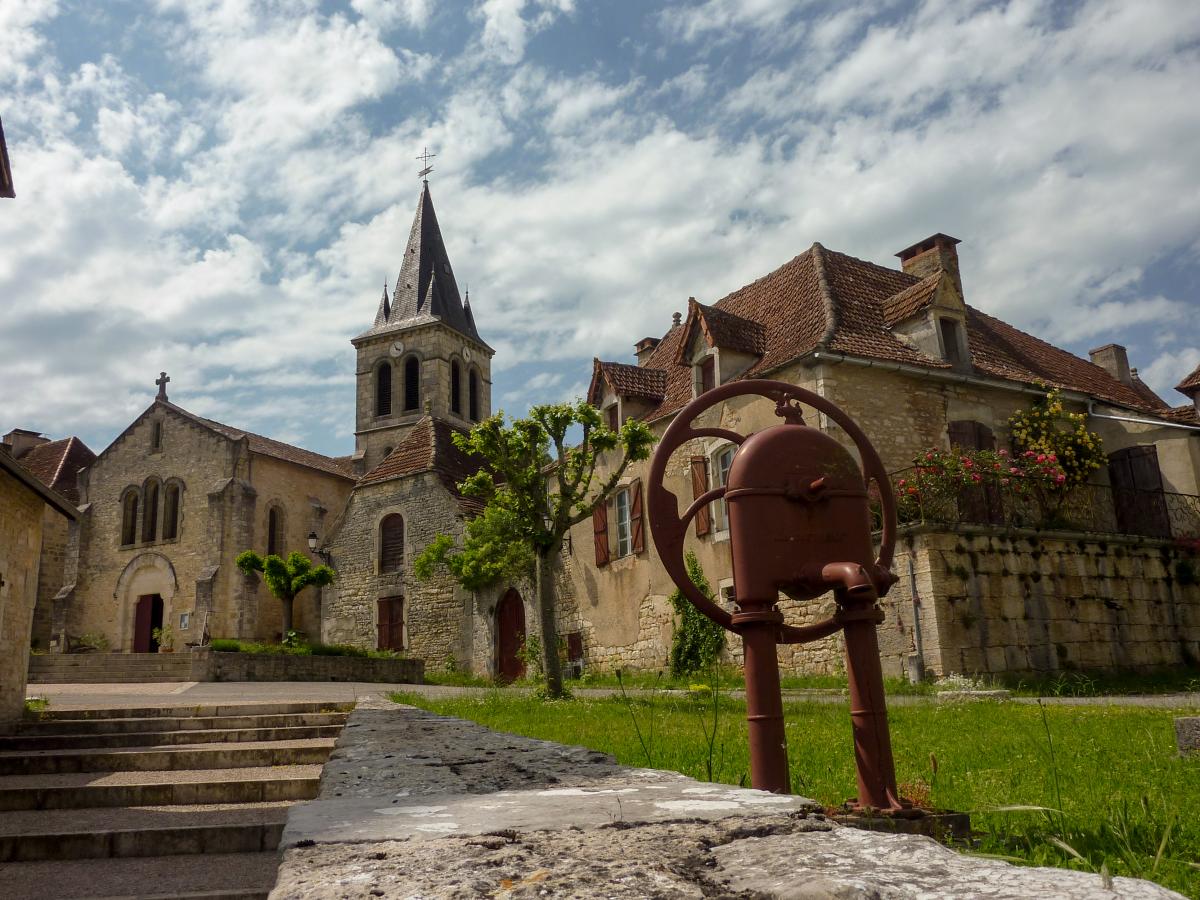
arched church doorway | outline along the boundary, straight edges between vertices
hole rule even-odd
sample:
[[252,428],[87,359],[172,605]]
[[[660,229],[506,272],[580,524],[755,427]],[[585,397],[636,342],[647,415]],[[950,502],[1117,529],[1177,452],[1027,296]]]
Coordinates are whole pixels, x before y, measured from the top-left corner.
[[153,636],[154,630],[162,628],[164,607],[163,598],[158,594],[147,594],[138,597],[135,609],[135,628],[133,640],[133,652],[146,653],[158,652],[159,643]]
[[496,608],[496,678],[503,682],[510,682],[525,675],[525,667],[518,655],[526,639],[524,606],[519,592],[514,588],[510,588],[503,596]]

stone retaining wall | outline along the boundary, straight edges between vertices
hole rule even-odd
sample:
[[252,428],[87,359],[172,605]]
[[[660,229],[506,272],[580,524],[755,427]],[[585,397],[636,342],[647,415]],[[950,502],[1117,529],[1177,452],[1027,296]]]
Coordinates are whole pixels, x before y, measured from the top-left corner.
[[307,656],[284,654],[249,654],[245,653],[201,651],[208,659],[206,681],[325,681],[423,684],[424,661],[417,659],[393,659],[327,656]]

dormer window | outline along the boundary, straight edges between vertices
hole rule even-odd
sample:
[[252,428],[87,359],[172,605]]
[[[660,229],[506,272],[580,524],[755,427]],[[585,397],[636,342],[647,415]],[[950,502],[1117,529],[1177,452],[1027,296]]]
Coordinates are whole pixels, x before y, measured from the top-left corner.
[[716,359],[714,355],[706,355],[697,365],[697,395],[705,393],[713,389],[717,386],[716,379]]
[[962,328],[959,322],[951,318],[941,317],[938,321],[944,359],[956,367],[964,366],[967,358],[963,338]]
[[619,430],[620,426],[620,420],[619,405],[617,401],[606,408],[606,419],[608,428],[614,431]]

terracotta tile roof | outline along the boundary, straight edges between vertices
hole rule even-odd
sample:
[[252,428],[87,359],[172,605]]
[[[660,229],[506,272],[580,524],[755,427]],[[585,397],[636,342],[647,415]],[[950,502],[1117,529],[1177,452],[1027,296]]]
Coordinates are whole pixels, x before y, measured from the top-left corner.
[[939,271],[889,297],[884,301],[883,310],[885,321],[892,326],[912,316],[928,307],[932,301],[943,274]]
[[985,375],[1027,383],[1038,382],[1090,395],[1096,398],[1140,410],[1148,410],[1147,401],[1139,392],[1115,379],[1105,370],[972,307],[967,306],[967,323],[971,355],[975,370]]
[[[689,337],[693,328],[698,326],[702,329],[709,346],[760,356],[766,351],[767,339],[766,329],[761,323],[715,306],[706,306],[689,297],[689,314],[685,324]],[[685,340],[679,348],[678,362],[682,363],[687,341]]]
[[1132,381],[1132,388],[1143,400],[1147,408],[1162,410],[1168,409],[1169,405],[1160,397],[1139,377],[1137,369],[1131,369]]
[[602,396],[594,396],[600,377],[605,379],[616,395],[623,397],[633,397],[661,401],[666,391],[667,374],[664,370],[614,362],[603,362],[594,358],[593,382],[589,392],[589,397],[595,397],[591,402],[598,403],[602,400]]
[[1200,426],[1200,413],[1198,413],[1194,404],[1188,404],[1182,406],[1165,409],[1156,413],[1162,418],[1181,423]]
[[[688,325],[701,313],[710,322],[723,315],[720,326],[747,320],[762,328],[752,339],[761,349],[761,358],[739,378],[759,377],[814,350],[823,349],[854,356],[902,363],[932,370],[952,368],[947,362],[929,357],[902,341],[889,326],[930,304],[942,273],[921,278],[823,248],[819,243],[772,272],[708,306],[689,304]],[[1166,406],[1151,390],[1126,386],[1093,364],[968,306],[967,329],[974,371],[980,375],[1029,384],[1040,382],[1081,393],[1122,406],[1154,413]],[[650,421],[673,413],[692,398],[692,372],[682,361],[682,346],[689,333],[687,324],[673,326],[649,355],[642,370],[663,370],[666,384],[661,404],[645,417]],[[1200,369],[1188,379],[1200,385]],[[605,373],[617,363],[598,363]]]
[[71,520],[78,519],[79,512],[75,505],[56,491],[48,487],[24,466],[10,455],[7,445],[0,445],[0,478],[5,474]]
[[246,438],[249,449],[253,452],[353,480],[355,476],[352,463],[345,458],[333,458],[198,416],[168,401],[155,400],[171,410],[232,440]]
[[426,415],[420,419],[401,443],[382,461],[358,481],[359,486],[369,485],[424,472],[434,471],[466,512],[476,513],[482,510],[484,504],[476,498],[464,497],[459,490],[459,484],[482,467],[482,461],[458,448],[453,441],[453,435],[464,431],[444,420]]
[[73,436],[34,446],[20,458],[21,464],[40,481],[74,503],[79,501],[78,470],[90,466],[97,456],[78,438]]
[[1176,390],[1189,395],[1191,391],[1200,388],[1200,365],[1195,369],[1176,386]]

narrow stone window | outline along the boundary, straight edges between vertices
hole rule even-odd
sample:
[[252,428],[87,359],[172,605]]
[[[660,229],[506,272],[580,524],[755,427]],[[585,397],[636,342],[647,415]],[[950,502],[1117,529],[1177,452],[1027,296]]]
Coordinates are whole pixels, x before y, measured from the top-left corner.
[[153,422],[152,433],[152,444],[151,448],[154,452],[162,449],[163,425],[159,419]]
[[121,542],[122,546],[128,546],[134,544],[137,539],[137,519],[139,500],[137,488],[128,488],[122,500],[122,521]]
[[157,527],[159,492],[159,485],[157,481],[148,481],[144,486],[143,490],[144,494],[142,532],[142,542],[154,542],[157,537]]
[[453,361],[451,367],[451,411],[456,414],[461,414],[461,369],[458,361]]
[[380,562],[379,569],[381,573],[392,573],[402,571],[404,562],[404,520],[400,514],[390,514],[383,519],[380,526]]
[[607,424],[610,429],[615,431],[620,429],[619,412],[619,407],[618,403],[614,403],[606,409],[607,419]]
[[945,360],[955,366],[961,365],[963,361],[963,355],[960,343],[960,328],[957,322],[948,318],[940,318],[939,323]]
[[420,362],[415,356],[411,356],[405,361],[404,372],[404,411],[418,410],[420,406]]
[[716,386],[715,357],[711,356],[707,356],[699,365],[699,393],[705,393],[711,390]]
[[267,555],[280,555],[282,550],[282,517],[277,507],[273,507],[268,510],[267,527]]
[[164,510],[162,532],[163,540],[175,540],[178,536],[180,493],[180,486],[176,483],[168,483],[164,490]]
[[469,384],[468,388],[469,398],[469,417],[471,421],[479,421],[480,416],[479,389],[479,375],[473,368],[469,374]]
[[379,366],[376,373],[375,408],[375,416],[385,416],[391,414],[392,394],[392,369],[389,363],[385,362]]

